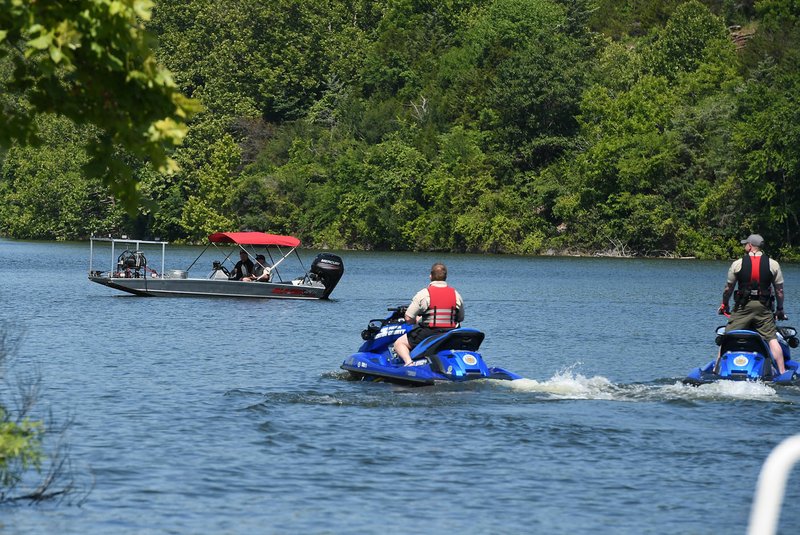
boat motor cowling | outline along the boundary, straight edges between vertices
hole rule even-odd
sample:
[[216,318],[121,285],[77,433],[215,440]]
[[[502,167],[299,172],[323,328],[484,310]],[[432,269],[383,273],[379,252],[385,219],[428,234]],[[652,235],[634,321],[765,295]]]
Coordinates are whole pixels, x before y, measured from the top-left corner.
[[312,263],[310,270],[312,274],[317,276],[321,280],[325,287],[325,291],[322,298],[326,299],[338,283],[344,272],[343,261],[339,256],[329,253],[319,253]]

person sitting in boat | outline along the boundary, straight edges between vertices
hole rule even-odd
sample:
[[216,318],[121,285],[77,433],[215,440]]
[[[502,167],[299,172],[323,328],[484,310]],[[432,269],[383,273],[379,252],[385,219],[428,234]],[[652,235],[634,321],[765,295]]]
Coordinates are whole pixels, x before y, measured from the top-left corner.
[[464,318],[464,303],[459,293],[447,284],[447,267],[442,263],[433,263],[430,274],[430,285],[417,293],[405,313],[405,323],[416,324],[413,329],[398,339],[394,345],[395,352],[402,360],[405,366],[415,365],[410,356],[410,351],[423,340],[432,335],[448,331],[458,327]]
[[[761,250],[764,244],[763,236],[752,234],[740,243],[745,246],[746,255],[732,263],[728,271],[727,282],[723,292],[722,303],[718,310],[718,314],[730,314],[729,299],[734,294],[735,303],[734,309],[725,328],[726,332],[743,329],[756,331],[768,343],[780,374],[785,372],[783,353],[777,338],[776,320],[788,320],[784,310],[784,280],[779,263],[765,254]],[[773,315],[772,308],[774,301],[777,307]],[[738,283],[738,287],[735,293],[734,288]]]
[[269,282],[271,275],[271,267],[267,264],[265,256],[262,253],[257,255],[252,275],[242,278],[243,281],[252,281]]
[[249,257],[248,253],[244,250],[239,250],[240,260],[235,265],[230,274],[229,280],[241,280],[252,275],[254,267],[254,263]]

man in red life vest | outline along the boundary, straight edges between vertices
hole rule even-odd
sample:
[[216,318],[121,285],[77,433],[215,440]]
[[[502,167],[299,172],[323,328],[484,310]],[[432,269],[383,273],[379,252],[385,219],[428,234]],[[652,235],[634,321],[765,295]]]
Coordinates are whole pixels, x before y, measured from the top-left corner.
[[414,365],[410,355],[411,350],[424,339],[432,335],[451,330],[459,326],[464,318],[464,305],[460,294],[446,283],[447,269],[443,263],[434,263],[431,269],[430,278],[431,284],[417,293],[405,313],[405,322],[413,324],[418,323],[414,328],[395,342],[394,347],[395,352],[403,361],[406,366]]
[[[747,254],[742,258],[734,261],[728,271],[727,280],[718,312],[723,315],[729,313],[729,298],[734,295],[735,305],[726,327],[726,331],[745,329],[757,331],[767,341],[780,373],[785,371],[782,349],[777,339],[775,320],[788,320],[784,310],[784,281],[780,265],[761,251],[764,241],[760,235],[753,234],[741,241]],[[772,307],[773,298],[777,308],[773,316]],[[734,294],[733,289],[738,282],[738,288]]]

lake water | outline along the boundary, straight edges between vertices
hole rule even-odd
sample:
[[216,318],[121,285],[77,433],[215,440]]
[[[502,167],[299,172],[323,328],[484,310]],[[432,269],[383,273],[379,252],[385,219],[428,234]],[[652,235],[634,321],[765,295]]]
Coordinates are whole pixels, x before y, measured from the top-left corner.
[[[537,533],[690,534],[745,533],[758,472],[771,448],[800,430],[800,388],[744,384],[685,387],[679,380],[715,355],[714,328],[724,322],[716,315],[728,262],[342,252],[346,273],[329,301],[297,301],[134,297],[87,281],[89,245],[0,241],[0,321],[24,337],[6,370],[6,381],[35,372],[42,377],[36,416],[72,422],[64,437],[77,490],[70,499],[35,505],[0,505],[0,532],[7,534],[56,533],[426,533],[495,534]],[[449,266],[449,281],[465,296],[467,325],[487,333],[481,351],[488,363],[524,375],[524,380],[413,388],[349,381],[338,365],[361,344],[360,332],[371,318],[384,317],[387,307],[405,304],[426,282],[431,263],[441,260]],[[790,475],[779,532],[799,534],[800,468]],[[800,266],[784,264],[789,318],[800,321]],[[167,248],[167,268],[184,269],[201,250],[193,247]],[[307,250],[303,257],[308,266],[315,253]],[[14,397],[6,386],[3,400]]]

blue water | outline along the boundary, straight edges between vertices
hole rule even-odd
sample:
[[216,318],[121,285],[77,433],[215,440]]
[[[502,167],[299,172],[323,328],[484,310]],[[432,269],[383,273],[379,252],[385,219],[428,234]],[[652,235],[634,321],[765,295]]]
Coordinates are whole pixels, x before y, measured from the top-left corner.
[[[0,241],[0,322],[23,339],[4,370],[7,384],[34,372],[42,376],[35,416],[70,424],[64,436],[74,490],[68,498],[37,505],[0,505],[0,531],[5,534],[56,533],[551,533],[678,534],[745,533],[759,468],[770,450],[782,440],[800,431],[800,388],[744,384],[685,387],[679,380],[715,354],[714,328],[723,322],[716,314],[728,262],[342,252],[346,273],[329,302],[134,297],[86,281],[89,245]],[[338,365],[361,344],[360,332],[371,318],[383,317],[387,307],[405,304],[426,282],[431,262],[442,260],[450,267],[450,281],[466,299],[467,325],[487,332],[482,352],[488,363],[524,375],[522,381],[412,388],[349,381]],[[779,533],[800,533],[800,520],[794,510],[800,498],[800,468],[790,475]],[[800,265],[784,265],[789,318],[800,320]],[[168,248],[166,268],[184,269],[199,252],[199,247]],[[95,268],[107,268],[109,254],[95,258]],[[14,388],[3,387],[2,401],[14,399]],[[315,252],[302,255],[307,265]]]

